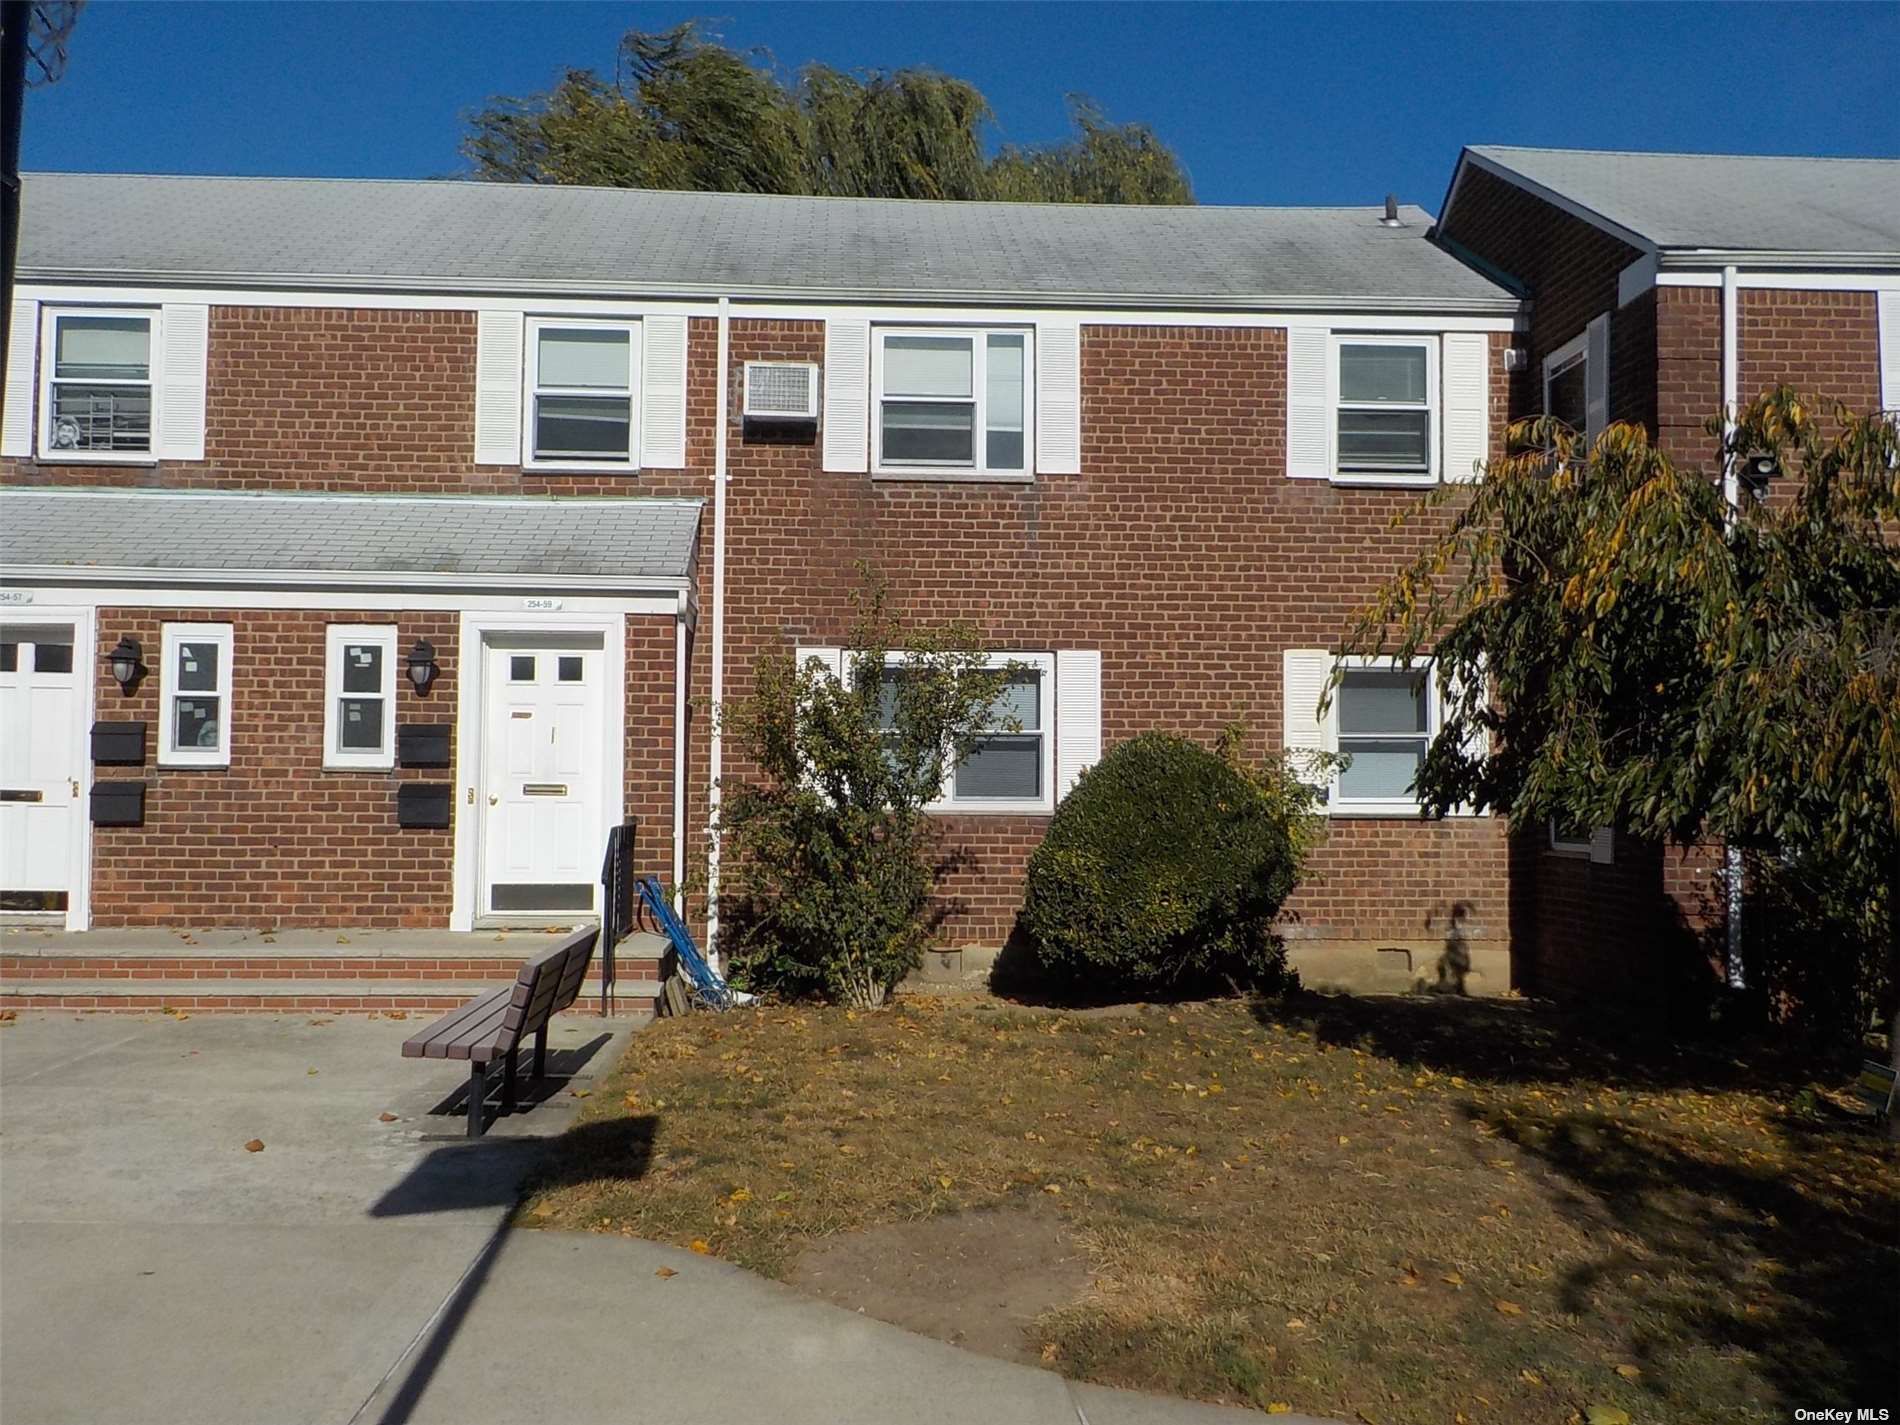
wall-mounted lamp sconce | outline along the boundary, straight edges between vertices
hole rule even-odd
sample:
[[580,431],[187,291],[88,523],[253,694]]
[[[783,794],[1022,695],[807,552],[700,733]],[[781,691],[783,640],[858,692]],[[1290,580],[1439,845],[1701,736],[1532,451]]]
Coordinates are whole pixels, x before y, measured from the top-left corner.
[[103,660],[108,664],[113,677],[124,693],[130,693],[147,670],[142,661],[142,647],[139,640],[128,635],[121,637],[116,646]]
[[1771,454],[1756,454],[1742,458],[1737,462],[1736,469],[1740,484],[1758,501],[1765,499],[1770,483],[1782,474],[1777,456]]
[[425,693],[439,672],[432,643],[425,639],[418,639],[407,658],[407,673],[410,681],[418,693]]

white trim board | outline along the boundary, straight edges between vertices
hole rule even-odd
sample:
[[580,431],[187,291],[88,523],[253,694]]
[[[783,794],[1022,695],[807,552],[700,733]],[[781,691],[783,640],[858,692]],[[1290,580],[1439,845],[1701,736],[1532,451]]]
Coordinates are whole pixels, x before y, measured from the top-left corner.
[[[1074,320],[1086,325],[1203,326],[1245,328],[1311,324],[1401,330],[1514,331],[1528,325],[1527,304],[1501,297],[1486,310],[1470,311],[1457,304],[1409,299],[1316,299],[1311,303],[1243,303],[1227,308],[1196,304],[1113,307],[1098,303],[1067,307],[1057,300],[1030,305],[1017,300],[987,304],[894,296],[873,302],[842,295],[835,303],[808,298],[734,297],[730,309],[735,319],[822,320],[828,318],[1034,325],[1040,319]],[[587,315],[635,319],[648,314],[714,318],[719,311],[716,302],[683,299],[498,296],[467,293],[441,295],[253,288],[179,287],[22,281],[17,288],[17,299],[85,305],[188,302],[217,306],[363,308],[381,310],[492,311],[554,316]]]
[[602,639],[602,688],[607,704],[602,714],[602,781],[611,794],[602,797],[598,845],[605,847],[608,830],[619,822],[625,802],[625,731],[628,703],[625,665],[626,627],[623,615],[509,614],[464,612],[458,624],[454,816],[453,885],[450,931],[473,931],[477,917],[480,828],[475,800],[480,783],[479,761],[484,741],[482,715],[487,660],[478,655],[485,639],[493,635],[598,634]]

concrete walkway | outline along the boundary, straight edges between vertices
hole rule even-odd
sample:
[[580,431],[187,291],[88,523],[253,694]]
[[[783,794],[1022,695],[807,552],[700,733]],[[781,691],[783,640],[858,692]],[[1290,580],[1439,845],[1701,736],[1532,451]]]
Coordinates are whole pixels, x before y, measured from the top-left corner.
[[975,1355],[821,1303],[716,1261],[635,1240],[509,1229],[503,1223],[544,1136],[566,1126],[581,1090],[616,1061],[628,1028],[571,1016],[557,1023],[551,1058],[559,1088],[476,1143],[462,1141],[457,1068],[397,1057],[413,1021],[198,1015],[187,1019],[28,1015],[0,1031],[0,1414],[8,1425],[110,1425],[191,1420],[196,1425],[392,1425],[396,1422],[718,1422],[1158,1425],[1260,1416],[1063,1382],[1056,1375]]

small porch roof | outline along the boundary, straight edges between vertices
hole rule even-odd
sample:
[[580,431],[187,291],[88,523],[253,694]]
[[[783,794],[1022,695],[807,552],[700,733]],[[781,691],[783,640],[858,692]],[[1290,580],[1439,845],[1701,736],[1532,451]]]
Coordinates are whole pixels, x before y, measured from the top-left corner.
[[689,590],[693,574],[701,499],[556,498],[46,489],[0,491],[0,567],[11,582],[41,578],[66,581],[273,584],[374,583],[393,586],[547,586],[607,590]]

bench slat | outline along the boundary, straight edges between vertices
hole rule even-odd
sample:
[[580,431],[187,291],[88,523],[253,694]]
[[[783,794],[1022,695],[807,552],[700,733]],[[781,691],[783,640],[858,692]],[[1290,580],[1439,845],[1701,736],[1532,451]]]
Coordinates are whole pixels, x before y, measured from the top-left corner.
[[402,1051],[404,1057],[445,1057],[433,1047],[455,1037],[471,1019],[487,1015],[505,999],[511,987],[501,987],[483,994],[445,1015],[406,1041]]

